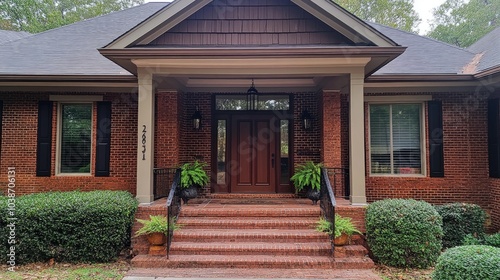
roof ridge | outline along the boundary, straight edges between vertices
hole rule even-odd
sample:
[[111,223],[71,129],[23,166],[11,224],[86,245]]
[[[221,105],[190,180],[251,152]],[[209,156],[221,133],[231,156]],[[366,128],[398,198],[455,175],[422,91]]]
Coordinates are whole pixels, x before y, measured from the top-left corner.
[[440,44],[448,46],[454,48],[458,50],[464,51],[471,54],[476,55],[477,53],[471,51],[465,48],[457,47],[459,46],[454,45],[444,42],[438,40],[427,36],[422,35],[412,32],[407,31],[381,24],[367,21],[370,24],[378,25],[384,27],[388,28],[411,35],[420,37],[420,38],[435,42]]

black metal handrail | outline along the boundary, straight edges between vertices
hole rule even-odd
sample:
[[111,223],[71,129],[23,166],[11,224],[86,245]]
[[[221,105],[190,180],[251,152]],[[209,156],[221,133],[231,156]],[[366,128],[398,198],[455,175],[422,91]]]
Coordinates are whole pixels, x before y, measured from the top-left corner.
[[326,167],[330,181],[333,183],[333,191],[335,196],[347,199],[349,199],[350,195],[350,184],[349,169],[347,168],[330,167]]
[[153,179],[154,179],[153,190],[154,200],[157,200],[161,198],[167,197],[169,193],[169,189],[172,185],[174,177],[176,170],[176,168],[154,168],[153,171],[154,176]]
[[321,171],[321,190],[320,188],[321,193],[320,206],[322,214],[324,219],[330,222],[332,226],[332,231],[330,235],[330,239],[332,254],[333,257],[335,252],[334,242],[333,244],[334,239],[335,225],[335,213],[336,201],[335,197],[330,181],[328,174],[328,170],[326,168],[322,168]]
[[181,205],[181,199],[179,195],[177,190],[180,186],[181,174],[181,169],[179,168],[175,170],[175,175],[173,181],[172,186],[169,193],[166,204],[167,208],[167,244],[166,249],[167,255],[167,259],[169,259],[170,247],[172,242],[173,234],[175,227],[175,223],[180,213]]

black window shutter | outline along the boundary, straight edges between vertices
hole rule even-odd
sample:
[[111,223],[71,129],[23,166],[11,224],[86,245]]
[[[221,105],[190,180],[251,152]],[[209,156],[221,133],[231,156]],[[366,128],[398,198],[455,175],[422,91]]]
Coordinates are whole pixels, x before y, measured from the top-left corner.
[[104,177],[109,176],[110,172],[110,155],[111,133],[111,102],[97,102],[97,136],[96,151],[95,174],[96,177]]
[[49,177],[51,174],[51,158],[52,136],[52,122],[53,106],[53,102],[49,101],[40,101],[38,107],[38,120],[37,143],[37,152],[36,171],[36,175],[39,176]]
[[500,161],[499,132],[500,126],[499,113],[499,99],[490,99],[488,102],[488,147],[489,169],[489,176],[493,178],[500,178]]
[[430,153],[429,157],[430,167],[430,177],[444,177],[444,162],[443,139],[443,124],[442,109],[442,105],[441,101],[428,101],[428,125],[429,131]]
[[2,137],[3,123],[3,101],[0,100],[0,157],[1,155],[1,141]]

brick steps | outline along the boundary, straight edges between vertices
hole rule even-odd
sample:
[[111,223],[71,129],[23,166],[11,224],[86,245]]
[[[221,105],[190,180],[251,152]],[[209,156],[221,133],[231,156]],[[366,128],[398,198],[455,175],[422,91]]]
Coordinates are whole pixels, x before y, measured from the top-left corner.
[[141,255],[135,257],[132,261],[132,265],[135,266],[139,263],[149,262],[149,267],[188,268],[262,268],[320,268],[325,269],[334,268],[334,262],[332,258],[325,256],[281,256],[259,255],[171,255],[169,260],[163,257],[154,257],[145,255]]
[[290,255],[327,256],[331,256],[331,246],[325,242],[290,243],[274,243],[270,244],[269,242],[240,242],[236,243],[228,242],[213,242],[209,243],[189,242],[174,242],[171,247],[171,254],[174,255],[184,254],[203,255],[217,254],[222,255]]
[[182,217],[177,221],[182,227],[182,229],[189,229],[193,228],[204,229],[211,229],[215,228],[220,229],[229,229],[233,228],[244,229],[312,229],[316,227],[317,218],[310,218],[306,217],[293,219],[294,220],[279,218],[272,218],[240,217],[237,219],[225,217],[219,217],[213,218],[213,217],[201,219],[194,217]]
[[192,200],[189,205],[183,205],[178,222],[180,229],[174,232],[169,259],[163,256],[138,255],[131,261],[134,268],[233,268],[302,269],[330,269],[334,268],[349,269],[368,269],[373,267],[373,261],[367,257],[367,251],[362,245],[352,245],[335,248],[335,260],[332,255],[329,235],[315,231],[314,227],[320,215],[320,208],[310,204],[309,200],[300,200],[296,198],[276,197],[261,197],[252,200],[252,196],[226,198],[222,197],[215,198]]
[[233,229],[229,230],[225,229],[217,230],[206,229],[202,230],[194,229],[183,229],[175,231],[173,240],[176,242],[182,241],[201,242],[212,242],[216,241],[233,242],[296,242],[329,242],[329,237],[324,233],[317,232],[312,229],[308,230],[295,230],[263,229]]

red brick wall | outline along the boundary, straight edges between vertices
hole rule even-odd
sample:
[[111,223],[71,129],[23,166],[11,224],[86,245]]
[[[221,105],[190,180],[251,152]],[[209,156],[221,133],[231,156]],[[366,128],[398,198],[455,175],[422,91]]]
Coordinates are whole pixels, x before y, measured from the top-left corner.
[[[2,150],[0,168],[1,172],[0,183],[7,184],[7,167],[16,167],[16,193],[21,194],[50,191],[59,191],[82,190],[88,191],[101,189],[112,190],[127,190],[134,194],[136,190],[135,181],[136,176],[137,102],[136,94],[126,93],[109,93],[104,95],[104,100],[112,101],[111,152],[110,177],[78,176],[55,176],[57,124],[57,103],[54,101],[53,125],[52,166],[52,175],[48,177],[36,177],[37,121],[39,100],[48,100],[50,94],[42,93],[1,93],[0,98],[4,103],[2,130]],[[93,122],[92,173],[95,165],[95,147],[96,107],[94,103]]]
[[179,166],[180,148],[179,144],[180,134],[179,120],[180,114],[178,105],[179,101],[177,92],[158,92],[156,95],[156,116],[155,139],[155,168],[173,168]]
[[[211,113],[212,95],[209,93],[181,93],[181,104],[180,129],[181,133],[180,138],[180,152],[179,157],[181,163],[191,162],[196,160],[206,162],[207,166],[205,169],[210,177],[211,163],[211,137],[212,117]],[[191,118],[195,111],[197,106],[202,116],[202,124],[199,130],[194,130]],[[202,191],[205,193],[210,193],[210,184]]]
[[[321,114],[320,105],[321,93],[297,93],[293,95],[293,104],[294,124],[293,128],[294,134],[294,160],[295,164],[302,164],[307,161],[312,161],[316,163],[321,162],[322,158],[321,149],[322,149],[321,132]],[[307,110],[313,118],[311,130],[304,130],[301,117],[303,110]]]
[[[486,208],[489,206],[488,167],[487,134],[487,104],[485,100],[475,100],[475,105],[470,107],[470,95],[462,93],[451,93],[447,94],[433,94],[433,99],[442,100],[443,108],[444,153],[445,167],[445,178],[415,177],[383,177],[367,176],[366,184],[368,201],[373,201],[388,198],[413,198],[438,204],[458,201],[478,204]],[[427,175],[429,171],[429,164],[428,160],[429,152],[428,137],[426,128],[426,147]],[[367,155],[366,169],[368,174],[369,149],[367,145],[366,151]],[[368,112],[366,109],[365,114],[366,122],[368,122]],[[425,116],[425,122],[427,128],[427,121]],[[368,124],[366,130],[368,135]],[[366,139],[368,146],[368,136]]]

